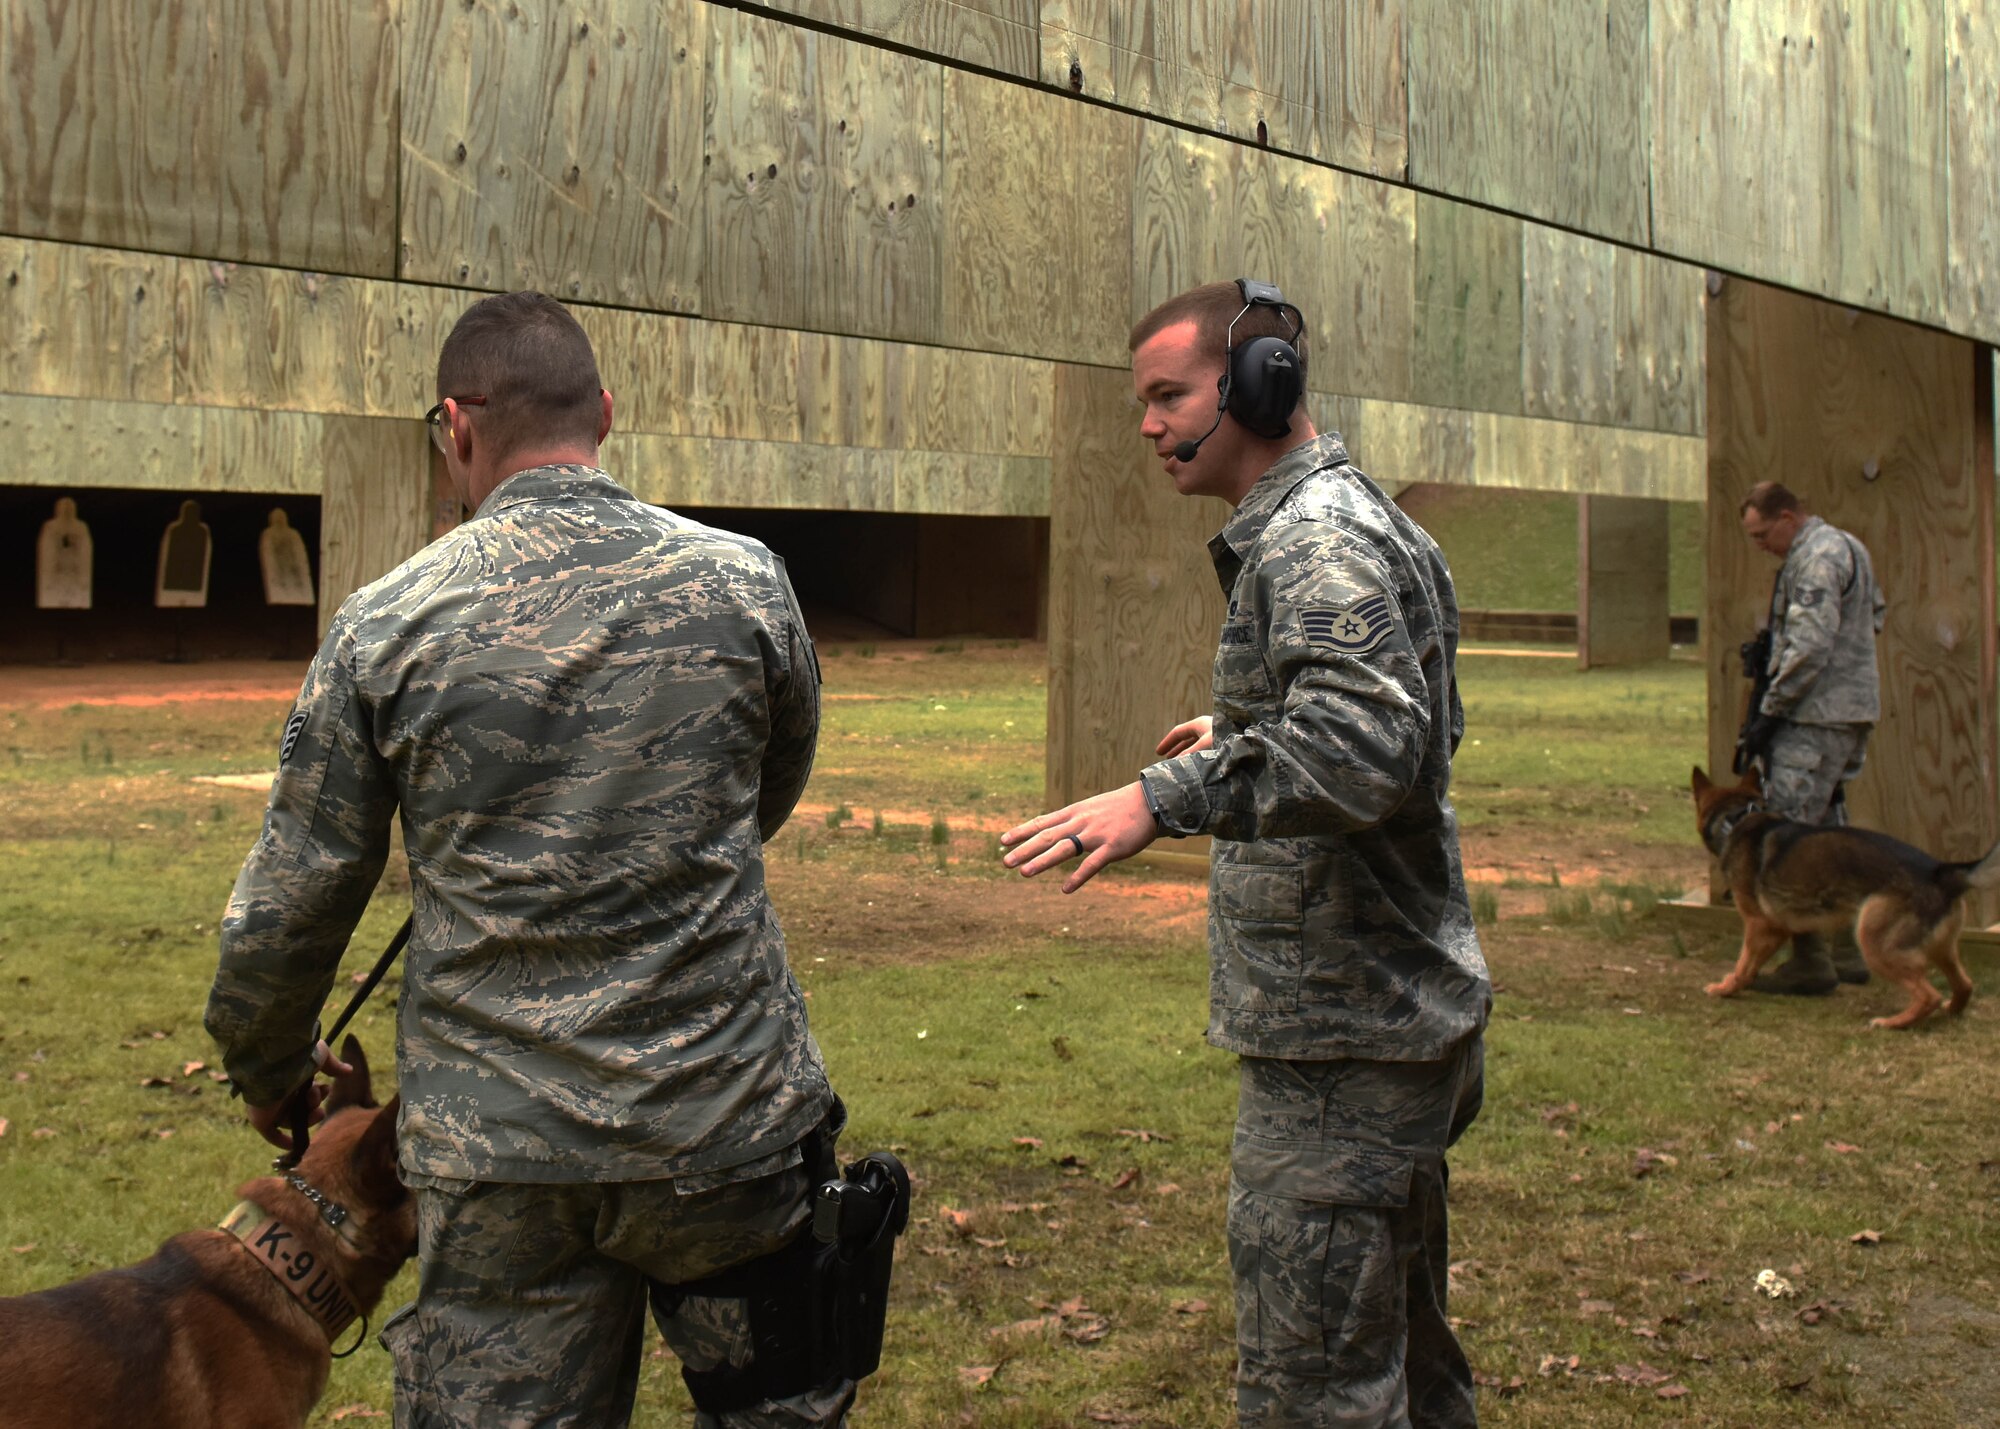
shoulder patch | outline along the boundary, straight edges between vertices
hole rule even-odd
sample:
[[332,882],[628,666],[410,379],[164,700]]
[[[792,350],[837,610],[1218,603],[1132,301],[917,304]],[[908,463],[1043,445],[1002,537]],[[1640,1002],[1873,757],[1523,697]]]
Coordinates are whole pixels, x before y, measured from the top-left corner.
[[1317,607],[1301,611],[1301,622],[1309,643],[1345,654],[1360,655],[1371,652],[1385,640],[1394,624],[1388,597],[1379,593],[1346,607]]
[[280,758],[281,765],[287,762],[307,721],[307,714],[302,710],[293,712],[287,721],[281,741]]
[[1816,587],[1802,587],[1794,593],[1794,602],[1803,609],[1810,609],[1817,607],[1824,599],[1825,591]]

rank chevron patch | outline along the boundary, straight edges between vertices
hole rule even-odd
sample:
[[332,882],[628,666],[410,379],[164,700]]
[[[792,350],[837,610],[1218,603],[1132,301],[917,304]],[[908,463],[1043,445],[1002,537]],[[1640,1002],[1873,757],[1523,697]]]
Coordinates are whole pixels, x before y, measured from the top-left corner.
[[1352,655],[1365,655],[1380,645],[1394,627],[1389,597],[1378,593],[1346,608],[1312,608],[1301,612],[1301,623],[1309,643]]

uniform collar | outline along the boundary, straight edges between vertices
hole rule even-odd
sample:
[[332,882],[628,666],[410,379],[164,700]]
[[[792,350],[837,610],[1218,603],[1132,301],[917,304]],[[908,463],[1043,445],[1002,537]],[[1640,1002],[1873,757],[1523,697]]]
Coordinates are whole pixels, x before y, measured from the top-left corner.
[[1262,535],[1276,509],[1305,478],[1317,471],[1348,463],[1349,457],[1339,433],[1330,431],[1288,451],[1261,476],[1246,495],[1222,530],[1208,542],[1211,553],[1228,587],[1232,573],[1224,567],[1238,567]]
[[487,516],[533,502],[553,499],[566,501],[582,499],[633,500],[634,496],[602,469],[582,464],[557,464],[525,469],[511,475],[494,488],[474,516]]

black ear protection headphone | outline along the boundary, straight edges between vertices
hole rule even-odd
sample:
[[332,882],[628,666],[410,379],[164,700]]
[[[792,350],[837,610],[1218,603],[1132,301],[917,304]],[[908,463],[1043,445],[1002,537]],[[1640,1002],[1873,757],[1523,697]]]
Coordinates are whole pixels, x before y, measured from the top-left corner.
[[[1296,345],[1305,327],[1298,307],[1287,302],[1277,286],[1243,277],[1235,280],[1245,304],[1229,324],[1224,372],[1218,380],[1217,420],[1200,440],[1179,442],[1173,456],[1182,463],[1191,462],[1226,413],[1259,437],[1274,439],[1284,435],[1304,391],[1304,366]],[[1292,330],[1289,339],[1262,335],[1237,345],[1233,334],[1238,321],[1260,304],[1290,315]]]

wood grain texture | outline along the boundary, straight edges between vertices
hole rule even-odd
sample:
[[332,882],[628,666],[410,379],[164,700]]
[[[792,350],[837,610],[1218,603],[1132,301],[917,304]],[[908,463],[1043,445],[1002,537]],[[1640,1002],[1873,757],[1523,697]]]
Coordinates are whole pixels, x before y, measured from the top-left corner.
[[1947,149],[1949,220],[1947,271],[1947,322],[1954,331],[2000,344],[2000,29],[1986,0],[1949,0],[1947,7]]
[[1055,426],[1061,434],[1050,473],[1049,687],[1046,797],[1050,808],[1130,781],[1152,758],[1157,739],[1177,721],[1211,710],[1210,673],[1225,603],[1204,543],[1228,516],[1221,502],[1178,497],[1136,432],[1138,414],[1124,373],[1060,363],[1055,376]]
[[1942,4],[1837,6],[1827,0],[1717,6],[1716,0],[1654,0],[1652,23],[1655,248],[1922,322],[1943,322],[1947,313],[1945,268],[1948,224],[1946,21]]
[[1387,177],[1402,178],[1407,163],[1403,0],[1135,0],[1045,0],[1041,8],[1043,82],[1203,130],[1270,145],[1274,149]]
[[1705,272],[1689,264],[1620,247],[1614,251],[1613,370],[1613,402],[1610,418],[1617,425],[1700,435],[1705,421]]
[[1421,193],[1416,197],[1415,322],[1412,358],[1412,398],[1424,404],[1517,413],[1523,409],[1522,352],[1523,296],[1522,219]]
[[0,229],[32,236],[366,274],[393,271],[393,137],[398,116],[392,0],[226,0],[127,7],[72,0],[10,0],[0,12],[9,96],[0,115]]
[[185,258],[174,263],[174,400],[195,405],[354,414],[367,413],[367,367],[370,290],[381,285],[366,280]]
[[957,346],[1124,366],[1130,318],[1134,168],[1140,124],[1131,116],[981,76],[948,70],[943,77],[943,340]]
[[1530,223],[1523,225],[1521,370],[1526,414],[1576,422],[1609,423],[1615,403],[1613,388],[1617,377],[1614,349],[1616,262],[1614,247],[1599,240]]
[[1049,458],[843,447],[805,443],[613,432],[604,449],[605,466],[643,500],[676,506],[899,512],[992,516],[1044,516],[1048,514]]
[[1275,282],[1306,316],[1310,383],[1315,389],[1404,400],[1411,390],[1411,338],[1415,300],[1415,200],[1407,189],[1149,122],[1142,126],[1133,205],[1132,322],[1171,296],[1201,283],[1247,275]]
[[1587,495],[1579,497],[1578,642],[1579,667],[1587,669],[1665,660],[1671,649],[1668,581],[1669,559],[1668,507],[1663,500]]
[[1040,66],[1040,0],[775,0],[769,8],[889,42],[955,63],[993,70],[1022,79],[1036,79]]
[[323,632],[347,595],[395,568],[431,541],[434,515],[429,441],[419,422],[364,419],[329,419],[324,426],[317,456],[324,477],[322,486],[319,627]]
[[169,402],[173,388],[171,345],[173,260],[112,250],[32,240],[0,238],[0,391],[149,402]]
[[703,261],[700,203],[707,7],[694,0],[590,0],[554,9],[487,0],[463,4],[406,7],[402,32],[403,99],[401,277],[492,290],[538,288],[564,298],[680,312],[696,308]]
[[1734,651],[1762,619],[1776,565],[1749,546],[1738,525],[1739,502],[1753,482],[1779,474],[1821,516],[1864,541],[1890,605],[1878,646],[1883,712],[1869,747],[1867,768],[1848,793],[1853,822],[1892,833],[1949,859],[1977,858],[2000,832],[2000,792],[1995,788],[1994,537],[1992,447],[1983,445],[1981,379],[1991,380],[1966,341],[1743,280],[1730,280],[1709,304],[1707,609],[1710,761],[1727,769],[1746,690]]
[[1409,0],[1409,177],[1415,184],[1643,247],[1648,241],[1648,0],[1492,0],[1476,5],[1457,0]]
[[706,316],[931,342],[939,338],[942,212],[940,157],[941,66],[742,12],[710,11],[711,35],[704,158],[705,244],[701,310]]

